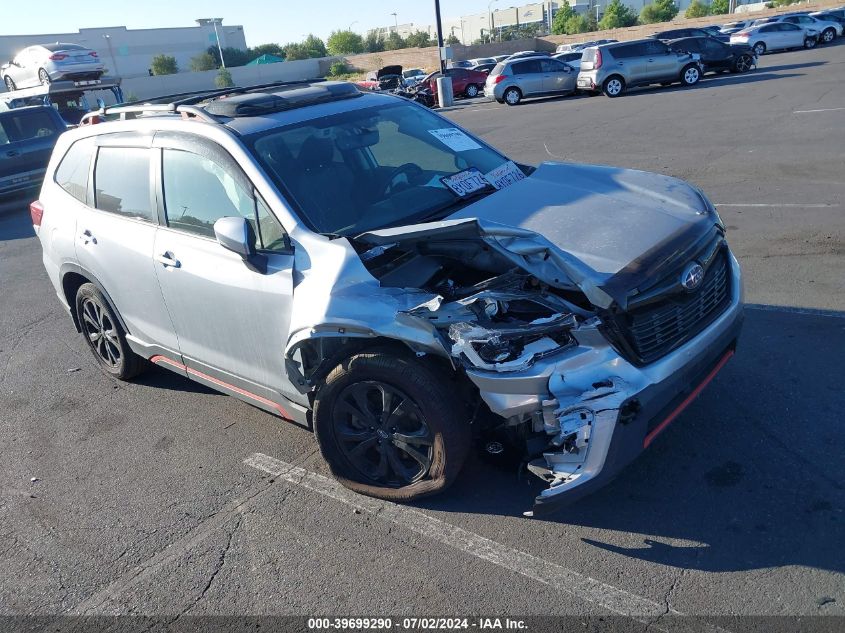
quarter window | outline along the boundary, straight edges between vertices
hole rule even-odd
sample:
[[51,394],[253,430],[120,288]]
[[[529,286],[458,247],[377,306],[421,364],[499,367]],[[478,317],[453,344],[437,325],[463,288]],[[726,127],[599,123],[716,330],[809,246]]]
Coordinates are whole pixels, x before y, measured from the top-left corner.
[[91,158],[95,149],[94,137],[88,137],[73,143],[63,158],[55,174],[55,181],[64,190],[75,198],[83,203],[87,202],[88,182]]
[[95,188],[95,205],[97,209],[128,217],[155,222],[150,195],[150,167],[149,150],[144,148],[100,147],[95,168],[94,182]]

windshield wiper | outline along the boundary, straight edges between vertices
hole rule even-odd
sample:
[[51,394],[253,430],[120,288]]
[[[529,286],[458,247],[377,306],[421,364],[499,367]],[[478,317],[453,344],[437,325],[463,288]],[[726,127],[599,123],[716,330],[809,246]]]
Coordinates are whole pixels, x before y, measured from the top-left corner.
[[436,219],[447,216],[457,209],[461,208],[472,202],[485,197],[499,190],[490,184],[489,186],[462,197],[459,197],[443,206],[415,218],[411,218],[409,223],[417,223]]

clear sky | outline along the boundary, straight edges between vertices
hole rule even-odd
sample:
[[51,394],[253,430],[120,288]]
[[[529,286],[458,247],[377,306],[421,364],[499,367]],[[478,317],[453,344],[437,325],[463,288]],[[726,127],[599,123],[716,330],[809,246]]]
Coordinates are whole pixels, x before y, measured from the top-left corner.
[[[434,0],[320,0],[312,2],[305,0],[238,0],[144,0],[129,2],[117,0],[81,4],[67,0],[44,0],[29,4],[15,0],[7,1],[17,9],[3,11],[3,18],[0,22],[0,35],[56,33],[73,32],[86,27],[126,26],[131,29],[142,28],[193,26],[195,18],[222,17],[225,25],[243,24],[249,46],[270,42],[283,43],[301,40],[304,34],[313,33],[325,39],[332,30],[348,28],[363,33],[370,28],[392,24],[394,20],[392,13],[396,12],[399,24],[412,23],[423,25],[434,23]],[[441,0],[441,11],[443,18],[487,12],[488,0]],[[497,0],[492,8],[525,5],[524,0]]]

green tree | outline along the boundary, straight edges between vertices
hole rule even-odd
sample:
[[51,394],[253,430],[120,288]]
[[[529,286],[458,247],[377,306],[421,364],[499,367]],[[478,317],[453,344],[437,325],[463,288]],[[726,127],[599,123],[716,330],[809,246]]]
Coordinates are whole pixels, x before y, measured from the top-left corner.
[[214,57],[209,52],[205,52],[190,59],[190,69],[194,72],[199,72],[212,70],[218,67],[218,65]]
[[677,15],[679,10],[673,0],[653,0],[655,1],[643,7],[640,13],[639,18],[640,23],[645,24],[664,22],[670,21]]
[[230,71],[226,68],[220,68],[215,78],[215,83],[216,87],[221,88],[226,88],[234,86],[234,82]]
[[603,15],[598,24],[599,29],[611,29],[632,26],[637,23],[637,16],[631,8],[620,0],[612,0],[606,7]]
[[554,16],[552,24],[552,34],[563,34],[567,33],[565,26],[567,21],[575,15],[575,11],[570,6],[567,0],[564,0],[563,4],[558,9]]
[[567,20],[564,26],[566,34],[576,34],[589,32],[595,29],[591,26],[590,21],[587,17],[583,15],[575,14]]
[[385,50],[393,50],[402,49],[407,47],[405,40],[395,31],[391,31],[386,39],[384,43]]
[[419,30],[409,35],[406,39],[406,46],[409,47],[423,48],[432,46],[431,36],[426,32]]
[[308,51],[308,56],[312,58],[327,57],[328,53],[325,44],[322,39],[310,33],[303,42],[303,45],[306,51]]
[[366,52],[375,53],[384,51],[385,44],[383,36],[382,38],[378,31],[373,30],[368,32],[364,41],[364,45]]
[[332,55],[356,54],[364,52],[364,42],[362,36],[350,30],[343,31],[333,31],[328,38],[326,43],[327,51]]
[[461,43],[460,39],[455,36],[452,32],[444,41],[445,45],[450,46],[456,45]]
[[[243,66],[254,58],[250,51],[246,51],[232,47],[223,48],[223,57],[226,67],[234,67]],[[220,53],[217,46],[211,46],[206,50],[214,59],[217,66],[221,66],[220,57]]]
[[278,43],[269,43],[256,46],[249,49],[250,57],[252,60],[265,54],[272,55],[279,57],[284,57],[284,50]]
[[350,70],[346,63],[342,62],[336,62],[331,64],[327,76],[332,77],[336,77],[348,74]]
[[164,54],[160,54],[153,57],[151,63],[150,67],[154,75],[169,75],[178,73],[178,66],[174,56]]
[[729,10],[729,0],[712,0],[710,7],[712,15],[716,15],[727,14]]
[[685,18],[693,18],[704,17],[711,14],[711,6],[698,0],[693,0],[687,8],[684,14]]

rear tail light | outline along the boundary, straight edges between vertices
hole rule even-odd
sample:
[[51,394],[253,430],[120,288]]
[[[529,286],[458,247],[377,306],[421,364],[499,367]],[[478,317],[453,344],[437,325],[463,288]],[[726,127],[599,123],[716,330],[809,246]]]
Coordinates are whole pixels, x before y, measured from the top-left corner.
[[51,60],[58,61],[63,60],[67,58],[66,54],[57,53],[52,55],[48,58]]
[[44,212],[44,208],[39,199],[30,203],[29,207],[33,226],[37,228],[40,228]]
[[88,54],[91,56],[95,58],[99,57],[98,56],[98,53],[96,51],[92,51]]
[[734,34],[734,35],[738,37],[747,37],[751,34],[747,31],[740,31]]
[[508,79],[508,76],[504,74],[501,74],[494,77],[494,84],[496,84],[500,83],[505,80]]
[[602,54],[601,49],[596,49],[595,57],[594,66],[593,64],[594,69],[598,69],[601,68],[602,64]]

